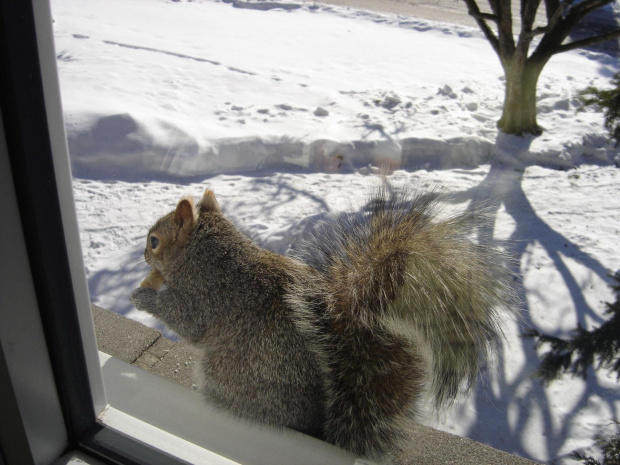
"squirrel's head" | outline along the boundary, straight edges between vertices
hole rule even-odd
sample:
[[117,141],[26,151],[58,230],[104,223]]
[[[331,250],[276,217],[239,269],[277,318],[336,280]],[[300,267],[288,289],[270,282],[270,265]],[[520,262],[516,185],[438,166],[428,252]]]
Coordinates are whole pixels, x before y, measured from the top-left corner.
[[199,213],[208,212],[221,212],[219,205],[212,190],[206,189],[199,204],[195,205],[193,198],[185,197],[179,201],[175,210],[159,219],[149,231],[147,238],[147,242],[144,254],[146,262],[154,269],[158,271],[165,277],[167,266],[170,260],[186,246],[196,226]]

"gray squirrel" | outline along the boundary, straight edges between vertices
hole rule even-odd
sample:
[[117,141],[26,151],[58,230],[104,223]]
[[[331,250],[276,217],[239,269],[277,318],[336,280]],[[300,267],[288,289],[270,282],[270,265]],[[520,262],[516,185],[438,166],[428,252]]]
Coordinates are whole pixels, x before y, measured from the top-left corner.
[[159,219],[149,231],[144,256],[152,270],[129,298],[135,307],[156,316],[183,339],[200,350],[201,391],[212,404],[236,416],[304,432],[368,458],[399,464],[409,463],[406,452],[416,442],[409,433],[425,399],[431,398],[438,409],[454,400],[460,392],[471,390],[488,357],[494,355],[501,340],[501,314],[514,308],[512,277],[503,253],[490,246],[474,244],[467,236],[484,216],[472,211],[439,217],[439,194],[404,193],[382,186],[374,195],[366,210],[358,215],[342,215],[316,232],[291,258],[276,254],[257,246],[223,215],[213,192],[207,188],[197,206],[191,198],[181,198],[175,210]]

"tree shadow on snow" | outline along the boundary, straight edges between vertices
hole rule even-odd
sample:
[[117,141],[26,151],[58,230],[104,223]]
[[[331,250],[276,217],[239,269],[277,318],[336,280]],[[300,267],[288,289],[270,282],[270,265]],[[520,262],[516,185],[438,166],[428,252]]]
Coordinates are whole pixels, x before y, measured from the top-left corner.
[[[552,419],[553,400],[550,395],[554,384],[546,388],[533,375],[540,362],[532,339],[522,336],[521,347],[525,360],[519,373],[510,373],[511,382],[503,377],[499,379],[499,389],[480,389],[475,402],[476,418],[469,431],[469,437],[497,448],[510,451],[524,457],[532,457],[527,436],[529,422],[542,422],[541,432],[544,437],[546,455],[551,459],[566,456],[571,452],[562,449],[570,429],[576,425],[578,412],[587,405],[592,396],[599,396],[599,400],[604,403],[606,389],[600,385],[591,370],[585,384],[583,392],[571,409],[566,412],[565,419],[559,427]],[[506,242],[515,258],[515,277],[522,284],[525,278],[524,259],[533,245],[542,247],[560,275],[574,305],[577,322],[585,327],[588,321],[601,321],[600,317],[588,303],[576,278],[566,264],[564,257],[569,257],[606,282],[610,282],[607,269],[597,260],[582,250],[579,245],[553,229],[538,216],[522,187],[524,169],[509,169],[496,157],[492,162],[488,174],[479,185],[455,195],[455,203],[471,202],[469,208],[478,201],[488,206],[495,220],[502,206],[515,223],[515,230]],[[533,327],[531,303],[526,300],[524,288],[521,292],[523,327]],[[496,142],[499,153],[509,148],[515,142],[507,136],[500,135]],[[491,221],[489,226],[478,232],[480,240],[493,237],[495,221]],[[526,142],[519,149],[527,149],[530,145]],[[609,410],[615,411],[613,404],[608,402]]]
[[[284,203],[291,202],[298,198],[302,197],[307,199],[317,206],[317,210],[322,211],[328,211],[329,207],[324,198],[285,181],[281,175],[274,175],[262,177],[261,176],[253,177],[252,185],[255,190],[261,190],[269,188],[273,190],[271,197],[278,200],[271,203],[261,205],[261,214],[267,216],[276,208]],[[241,200],[237,205],[242,206],[247,204],[251,205],[255,204],[255,200],[250,198],[247,202]]]

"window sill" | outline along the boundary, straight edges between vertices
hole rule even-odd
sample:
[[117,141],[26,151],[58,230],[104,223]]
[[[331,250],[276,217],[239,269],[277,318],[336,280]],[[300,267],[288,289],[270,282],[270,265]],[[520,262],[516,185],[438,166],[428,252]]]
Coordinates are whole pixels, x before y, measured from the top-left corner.
[[275,464],[354,464],[357,460],[353,455],[317,439],[289,430],[279,430],[262,425],[251,424],[231,417],[210,407],[198,392],[133,366],[100,351],[101,368],[109,405],[100,416],[100,420],[104,425],[193,464]]
[[[192,388],[192,370],[196,357],[187,347],[164,338],[160,332],[93,305],[93,315],[105,388],[109,406],[100,417],[102,423],[123,434],[130,435],[143,442],[195,465],[240,463],[245,464],[343,464],[368,465],[374,463],[355,456],[332,445],[295,431],[254,424],[231,417],[209,406],[198,391]],[[533,462],[464,438],[417,424],[415,434],[419,438],[413,448],[413,463],[440,464],[438,463],[525,465]]]

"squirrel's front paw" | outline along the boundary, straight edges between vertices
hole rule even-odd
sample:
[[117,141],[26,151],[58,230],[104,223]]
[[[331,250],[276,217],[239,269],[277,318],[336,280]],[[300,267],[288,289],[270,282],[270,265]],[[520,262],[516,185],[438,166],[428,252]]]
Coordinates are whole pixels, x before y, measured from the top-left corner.
[[159,271],[155,269],[151,269],[147,276],[145,278],[140,284],[140,287],[144,287],[151,288],[157,290],[163,285],[164,281],[163,277]]
[[135,289],[130,296],[129,301],[139,310],[146,311],[150,313],[154,313],[156,306],[157,296],[157,292],[155,289],[144,287],[140,287],[142,288]]

